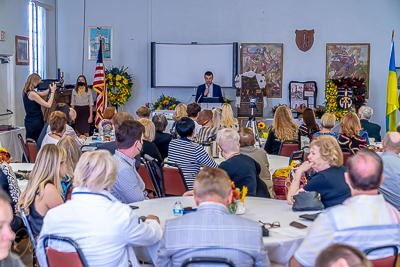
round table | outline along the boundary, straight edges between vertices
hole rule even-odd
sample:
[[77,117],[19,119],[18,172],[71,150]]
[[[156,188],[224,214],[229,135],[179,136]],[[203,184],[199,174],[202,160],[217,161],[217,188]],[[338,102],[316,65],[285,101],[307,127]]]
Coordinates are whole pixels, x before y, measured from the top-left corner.
[[[265,223],[271,223],[276,221],[280,222],[281,227],[270,229],[270,236],[263,238],[264,244],[267,250],[270,261],[278,264],[287,266],[291,257],[299,246],[306,235],[309,226],[313,223],[299,218],[299,215],[314,213],[312,212],[293,212],[288,204],[284,200],[280,200],[252,197],[247,197],[245,201],[246,213],[243,215],[228,215],[231,216],[240,216],[257,222],[260,220]],[[175,202],[179,200],[184,207],[196,207],[193,197],[169,197],[165,198],[147,200],[130,204],[130,205],[140,207],[134,211],[139,216],[146,216],[150,214],[157,215],[160,219],[161,225],[164,229],[165,220],[177,218],[173,214],[173,207]],[[157,253],[159,244],[147,248],[135,249],[138,258],[150,258],[155,262],[157,258]],[[292,221],[296,221],[308,226],[306,229],[298,229],[289,225]]]
[[[11,163],[8,165],[10,165],[14,172],[23,171],[30,171],[33,169],[34,163]],[[26,186],[27,186],[28,180],[21,180],[17,179],[19,187],[20,187],[21,192],[25,190]]]

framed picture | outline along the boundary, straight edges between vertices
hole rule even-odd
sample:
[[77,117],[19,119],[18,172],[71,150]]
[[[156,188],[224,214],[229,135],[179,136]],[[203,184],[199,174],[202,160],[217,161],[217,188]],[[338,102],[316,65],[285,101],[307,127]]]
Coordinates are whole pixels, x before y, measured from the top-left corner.
[[282,79],[283,57],[283,44],[278,44],[270,43],[272,44],[243,43],[241,46],[241,73],[252,71],[256,73],[264,76],[266,83],[267,97],[272,98],[282,98]]
[[396,67],[396,72],[397,80],[398,90],[400,90],[400,67]]
[[112,51],[113,41],[112,27],[106,26],[108,27],[103,27],[89,26],[89,29],[88,34],[89,32],[88,44],[89,48],[88,49],[89,60],[97,60],[99,47],[100,47],[100,38],[102,38],[104,47],[103,48],[103,56],[104,60],[112,60]]
[[336,79],[341,77],[360,78],[364,78],[365,82],[365,87],[367,91],[366,98],[370,97],[369,96],[369,77],[370,55],[370,43],[352,44],[350,43],[346,44],[328,43],[326,46],[326,79]]
[[16,65],[29,65],[29,37],[15,36],[15,42],[16,60]]

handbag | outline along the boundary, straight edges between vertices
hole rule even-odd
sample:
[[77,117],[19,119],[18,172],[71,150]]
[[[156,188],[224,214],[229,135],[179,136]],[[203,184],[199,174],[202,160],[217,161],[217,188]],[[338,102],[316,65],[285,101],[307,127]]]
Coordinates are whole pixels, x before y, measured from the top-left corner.
[[315,191],[301,191],[296,195],[292,196],[292,200],[293,204],[292,209],[294,211],[313,211],[322,210],[324,209],[324,205],[321,201],[321,194]]

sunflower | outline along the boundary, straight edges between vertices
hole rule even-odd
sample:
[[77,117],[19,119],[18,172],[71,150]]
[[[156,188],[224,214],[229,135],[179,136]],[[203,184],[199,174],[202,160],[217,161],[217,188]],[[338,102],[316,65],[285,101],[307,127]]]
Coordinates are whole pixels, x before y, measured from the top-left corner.
[[259,122],[258,125],[257,125],[260,130],[266,129],[265,128],[266,126],[264,122]]
[[330,98],[330,102],[333,103],[336,101],[332,98],[331,100]]

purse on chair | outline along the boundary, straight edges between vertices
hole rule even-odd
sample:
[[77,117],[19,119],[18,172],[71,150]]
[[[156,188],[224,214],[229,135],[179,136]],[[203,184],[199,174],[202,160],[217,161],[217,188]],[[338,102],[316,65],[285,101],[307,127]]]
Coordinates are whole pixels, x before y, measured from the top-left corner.
[[296,195],[292,196],[292,200],[293,204],[292,209],[294,211],[313,211],[322,210],[324,209],[324,205],[321,201],[321,197],[320,193],[313,191],[302,191],[304,192],[300,192]]

